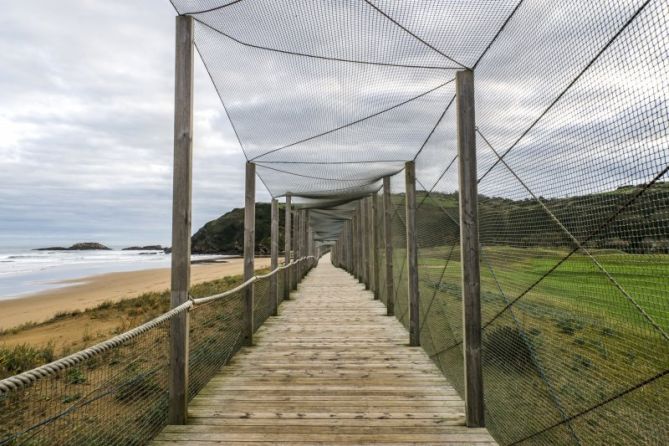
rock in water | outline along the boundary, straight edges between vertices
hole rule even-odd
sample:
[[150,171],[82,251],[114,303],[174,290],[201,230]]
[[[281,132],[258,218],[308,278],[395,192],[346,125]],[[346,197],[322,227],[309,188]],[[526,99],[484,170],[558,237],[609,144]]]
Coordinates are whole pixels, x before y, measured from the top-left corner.
[[69,247],[68,250],[111,250],[111,248],[105,246],[99,243],[95,242],[80,242],[82,243],[77,243]]

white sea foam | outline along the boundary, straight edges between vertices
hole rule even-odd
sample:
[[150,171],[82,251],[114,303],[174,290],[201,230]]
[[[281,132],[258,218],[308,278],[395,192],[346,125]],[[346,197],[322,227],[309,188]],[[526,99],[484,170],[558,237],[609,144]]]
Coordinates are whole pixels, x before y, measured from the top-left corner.
[[[29,294],[63,286],[62,281],[68,281],[98,274],[159,268],[169,267],[171,256],[161,251],[124,251],[120,250],[102,251],[35,251],[28,249],[0,249],[0,299],[14,298]],[[214,256],[194,255],[193,260],[212,258],[221,256]]]

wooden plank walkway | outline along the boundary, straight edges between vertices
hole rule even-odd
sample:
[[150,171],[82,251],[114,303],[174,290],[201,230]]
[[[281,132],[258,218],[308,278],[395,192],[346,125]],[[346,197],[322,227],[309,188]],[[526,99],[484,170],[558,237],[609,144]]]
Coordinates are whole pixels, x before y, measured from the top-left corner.
[[271,444],[326,445],[427,445],[495,445],[494,441],[485,429],[470,429],[464,426],[464,403],[421,348],[408,347],[408,333],[394,317],[385,316],[385,307],[347,273],[332,266],[327,255],[281,307],[280,316],[271,318],[257,331],[255,347],[243,349],[200,393],[189,405],[189,425],[167,427],[154,441],[153,445],[266,445]]

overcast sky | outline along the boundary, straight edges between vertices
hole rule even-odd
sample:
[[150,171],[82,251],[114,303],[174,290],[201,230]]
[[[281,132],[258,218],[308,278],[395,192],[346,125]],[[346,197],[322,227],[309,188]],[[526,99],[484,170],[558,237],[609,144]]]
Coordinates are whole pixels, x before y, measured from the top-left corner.
[[[16,246],[33,247],[90,240],[112,245],[155,243],[170,244],[174,41],[174,10],[167,0],[118,1],[108,2],[85,0],[31,0],[23,2],[5,2],[0,20],[0,120],[0,247]],[[242,176],[244,159],[213,87],[198,58],[196,68],[193,230],[231,208],[243,206]],[[258,200],[266,201],[269,197],[259,184]]]
[[[0,25],[0,246],[38,246],[96,240],[114,246],[145,243],[170,244],[174,41],[174,10],[167,0],[118,1],[86,0],[5,2]],[[250,158],[258,157],[258,172],[277,196],[286,192],[352,190],[374,178],[397,171],[425,143],[416,162],[419,187],[450,193],[457,187],[454,107],[438,119],[453,97],[451,61],[429,50],[364,2],[313,2],[314,8],[300,8],[300,2],[232,2],[230,7],[196,15],[197,40]],[[667,165],[667,145],[666,27],[663,1],[611,4],[605,0],[584,11],[580,2],[524,1],[476,68],[476,126],[498,152],[514,147],[505,159],[537,196],[562,197],[613,190],[620,186],[648,182]],[[196,57],[193,230],[243,202],[243,154],[203,63]],[[434,13],[407,2],[381,2],[388,12],[471,67],[516,5],[516,1],[491,1],[484,13],[466,2],[434,2]],[[500,163],[480,184],[480,194],[517,199],[529,198],[529,193]],[[479,174],[484,174],[498,158],[479,137]],[[437,70],[376,65],[382,61],[441,67]],[[257,201],[270,200],[262,181],[258,181]],[[401,192],[404,182],[400,174],[391,180],[393,192]],[[376,63],[331,62],[331,57]],[[190,7],[210,3],[185,1],[176,2]],[[360,164],[366,159],[400,162]],[[305,161],[327,162],[323,164],[298,164]],[[326,163],[345,160],[343,166]]]

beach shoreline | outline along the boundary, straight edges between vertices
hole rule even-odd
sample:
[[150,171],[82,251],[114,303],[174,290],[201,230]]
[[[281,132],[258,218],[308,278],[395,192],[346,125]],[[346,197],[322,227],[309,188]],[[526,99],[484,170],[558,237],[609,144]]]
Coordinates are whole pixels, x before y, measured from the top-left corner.
[[[170,286],[170,268],[156,268],[133,271],[107,273],[71,279],[59,282],[63,286],[33,294],[4,300],[0,300],[0,330],[7,330],[28,323],[39,323],[49,320],[59,313],[85,310],[97,306],[106,301],[116,302],[125,299],[136,297],[144,293],[166,291]],[[223,261],[194,262],[191,269],[191,285],[214,280],[229,276],[239,275],[243,273],[243,258],[227,258]],[[268,267],[271,259],[264,257],[258,257],[255,262],[256,269]]]

